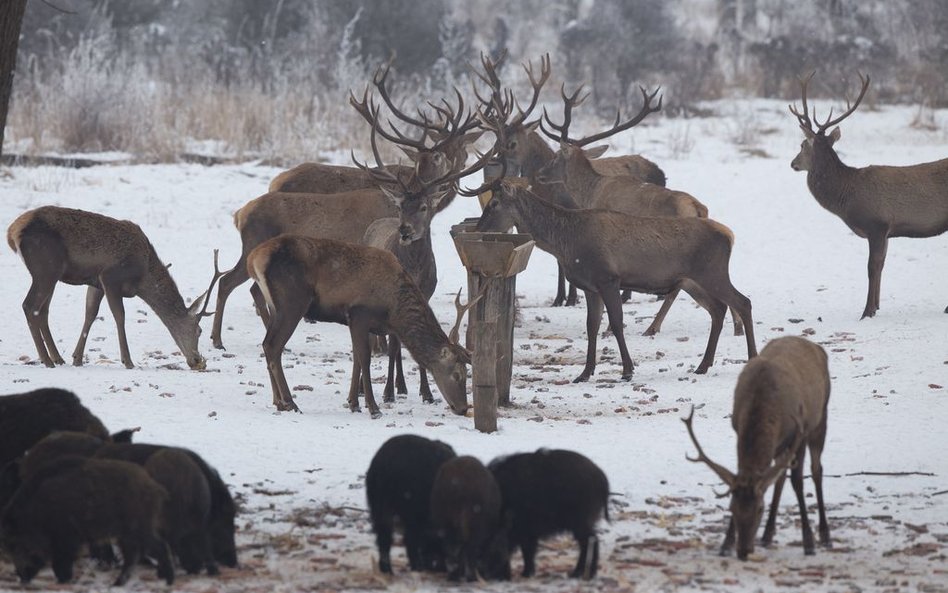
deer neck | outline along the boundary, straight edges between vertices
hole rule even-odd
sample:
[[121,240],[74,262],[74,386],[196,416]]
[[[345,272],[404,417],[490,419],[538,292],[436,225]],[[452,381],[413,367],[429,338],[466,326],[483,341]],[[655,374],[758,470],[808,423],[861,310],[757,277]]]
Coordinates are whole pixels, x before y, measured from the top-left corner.
[[405,272],[400,277],[396,287],[395,309],[389,316],[388,324],[390,329],[409,351],[418,363],[426,367],[434,365],[438,358],[442,347],[448,344],[448,339],[423,295]]
[[593,207],[592,199],[602,178],[593,168],[587,157],[569,159],[566,174],[566,189],[576,203],[583,208],[589,208]]
[[409,272],[413,280],[424,296],[429,298],[434,289],[436,282],[437,272],[435,260],[433,256],[430,227],[419,240],[412,241],[409,245],[400,246],[398,258],[404,269]]
[[784,409],[778,398],[772,370],[765,365],[758,365],[750,370],[756,376],[752,383],[752,392],[744,410],[740,413],[735,410],[739,423],[736,429],[738,433],[738,474],[748,475],[764,471],[770,466],[782,438]]
[[510,194],[514,204],[519,214],[519,226],[526,232],[530,234],[541,248],[557,257],[565,255],[569,248],[571,239],[577,231],[575,218],[571,216],[571,211],[545,201],[528,190],[518,188]]
[[832,147],[826,147],[814,146],[811,166],[807,176],[807,184],[813,196],[823,207],[841,217],[847,208],[849,198],[851,179],[855,169],[844,164]]
[[524,160],[521,164],[521,176],[533,180],[540,169],[546,166],[553,160],[555,153],[542,139],[535,131],[527,136],[527,143],[528,149],[527,154]]
[[137,295],[150,307],[169,330],[173,330],[179,321],[187,316],[188,311],[175,283],[165,265],[160,261],[152,247],[149,259],[149,267],[147,273],[139,284]]

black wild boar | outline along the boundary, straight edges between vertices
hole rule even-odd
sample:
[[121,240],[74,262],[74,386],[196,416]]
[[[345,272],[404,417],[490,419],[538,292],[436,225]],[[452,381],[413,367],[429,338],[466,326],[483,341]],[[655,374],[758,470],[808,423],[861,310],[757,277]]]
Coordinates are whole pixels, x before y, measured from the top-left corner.
[[4,534],[4,545],[12,557],[20,581],[28,584],[49,559],[58,582],[65,583],[73,578],[73,562],[84,543],[116,539],[123,556],[123,568],[114,584],[121,587],[128,580],[132,569],[145,552],[158,560],[158,576],[171,585],[174,580],[174,572],[167,545],[160,535],[167,494],[140,466],[120,461],[67,456],[52,462],[24,481],[0,517],[0,527]]
[[476,457],[462,456],[446,461],[438,470],[432,487],[430,516],[432,525],[442,541],[450,580],[457,581],[463,576],[468,581],[474,581],[479,576],[488,579],[510,579],[509,552],[506,545],[506,535],[501,514],[501,492],[491,472]]
[[[200,572],[202,566],[206,567],[208,574],[218,574],[213,545],[212,515],[215,510],[221,515],[227,515],[227,509],[214,509],[209,475],[218,482],[217,488],[223,487],[233,510],[232,500],[216,473],[194,452],[186,449],[146,444],[108,443],[87,434],[63,431],[51,434],[31,448],[20,463],[20,478],[25,480],[53,461],[66,455],[76,455],[126,461],[143,467],[156,482],[166,489],[169,495],[164,536],[181,562],[182,567],[191,574]],[[234,514],[230,513],[229,528],[220,528],[223,552],[231,551],[235,555],[233,523]]]
[[0,396],[0,468],[19,457],[32,446],[48,434],[56,430],[66,430],[82,432],[107,440],[109,435],[102,422],[80,403],[79,398],[72,392],[55,388],[44,388],[25,393]]
[[382,445],[373,458],[366,475],[366,492],[371,521],[379,553],[379,570],[384,573],[392,573],[390,556],[395,518],[399,519],[403,525],[404,541],[411,570],[443,570],[444,556],[440,543],[429,526],[429,515],[431,488],[437,471],[444,462],[456,457],[454,450],[447,444],[414,435],[401,435],[390,438]]
[[[583,455],[571,451],[541,449],[535,452],[511,455],[493,460],[489,465],[502,493],[505,514],[510,518],[509,544],[512,549],[519,545],[523,556],[523,577],[534,575],[538,540],[562,532],[571,532],[580,546],[580,556],[571,577],[593,578],[597,572],[599,555],[595,526],[601,515],[608,519],[608,506],[609,487],[607,477],[598,466]],[[593,544],[591,558],[587,554],[590,540]]]

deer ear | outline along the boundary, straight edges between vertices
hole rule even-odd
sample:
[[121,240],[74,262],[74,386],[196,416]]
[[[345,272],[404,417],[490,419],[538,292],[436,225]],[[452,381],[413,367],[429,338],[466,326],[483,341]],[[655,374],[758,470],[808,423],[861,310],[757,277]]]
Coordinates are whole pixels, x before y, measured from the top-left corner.
[[207,291],[196,298],[193,303],[189,306],[187,311],[189,316],[197,316],[205,300],[209,295]]
[[583,151],[587,158],[592,159],[599,158],[608,150],[609,146],[607,145],[604,145],[586,149]]
[[477,141],[485,132],[485,130],[479,130],[464,135],[461,139],[461,144],[471,144]]
[[841,135],[841,130],[837,125],[828,136],[831,145],[840,139]]
[[394,192],[389,189],[385,187],[378,188],[393,202],[395,206],[401,208],[405,198],[401,193]]
[[524,124],[524,128],[527,133],[535,132],[540,124],[541,120],[537,119],[536,121],[530,123]]

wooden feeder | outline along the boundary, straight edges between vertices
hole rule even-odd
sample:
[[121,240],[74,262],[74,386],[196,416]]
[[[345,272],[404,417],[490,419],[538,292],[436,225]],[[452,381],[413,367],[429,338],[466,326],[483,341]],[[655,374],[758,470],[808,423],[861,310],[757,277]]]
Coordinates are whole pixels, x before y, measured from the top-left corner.
[[483,432],[494,432],[497,426],[497,405],[505,406],[510,404],[510,385],[512,373],[516,275],[526,268],[534,244],[531,235],[473,231],[478,219],[468,219],[452,227],[451,234],[460,257],[468,272],[468,298],[483,292],[483,296],[470,311],[466,339],[467,348],[472,351],[474,415],[476,428]]

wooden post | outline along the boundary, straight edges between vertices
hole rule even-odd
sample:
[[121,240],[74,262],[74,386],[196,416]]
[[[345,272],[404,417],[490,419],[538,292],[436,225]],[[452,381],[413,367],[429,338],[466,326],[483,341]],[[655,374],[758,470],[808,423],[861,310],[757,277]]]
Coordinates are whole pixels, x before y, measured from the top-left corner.
[[[474,364],[473,369],[473,388],[474,420],[475,428],[480,431],[488,433],[497,431],[497,392],[496,367],[492,364]],[[492,321],[483,321],[475,324],[474,339],[474,360],[481,361],[487,361],[494,360],[497,354],[498,338],[497,330],[498,324]]]
[[534,243],[528,235],[472,232],[475,221],[469,219],[451,228],[455,245],[468,272],[468,298],[483,292],[483,296],[469,312],[467,336],[468,348],[472,353],[475,428],[484,432],[494,432],[497,428],[497,407],[510,405],[510,385],[512,373],[516,275],[526,267]]

